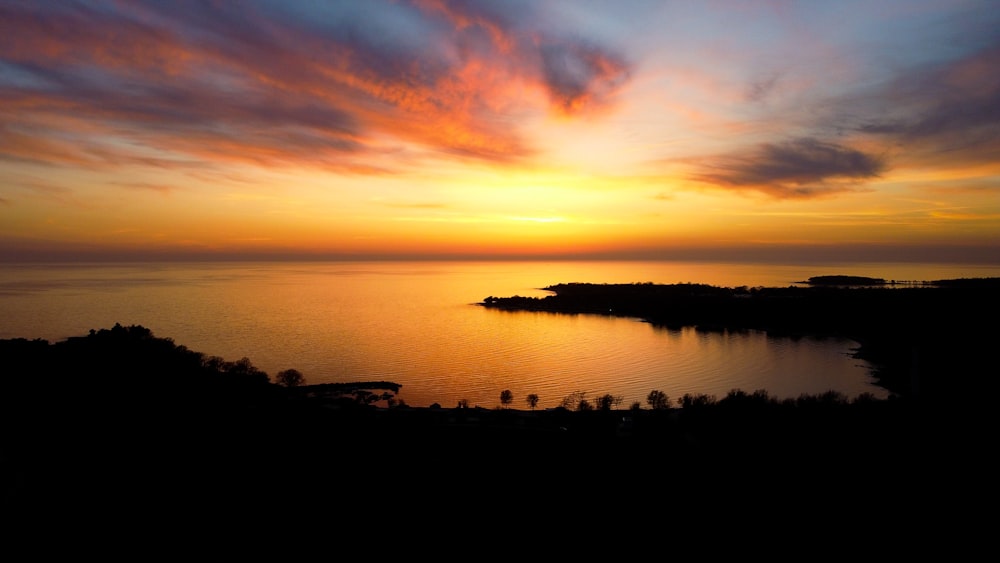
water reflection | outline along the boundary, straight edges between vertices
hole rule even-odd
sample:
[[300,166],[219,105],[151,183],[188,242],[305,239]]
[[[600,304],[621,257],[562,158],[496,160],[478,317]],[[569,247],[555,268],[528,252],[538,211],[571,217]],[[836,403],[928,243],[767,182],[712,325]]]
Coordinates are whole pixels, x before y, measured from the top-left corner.
[[[655,263],[269,263],[52,266],[21,266],[0,273],[1,338],[23,337],[56,340],[116,324],[138,324],[191,349],[230,360],[247,357],[270,374],[294,367],[314,383],[388,379],[403,385],[398,397],[415,406],[456,406],[460,400],[489,408],[499,405],[499,392],[510,389],[519,405],[529,393],[539,395],[538,408],[552,407],[573,392],[622,395],[626,404],[644,400],[651,389],[659,389],[676,398],[688,392],[724,395],[736,387],[748,391],[766,389],[772,396],[789,397],[835,390],[851,397],[867,392],[882,393],[872,383],[866,366],[849,355],[855,343],[843,340],[774,338],[758,331],[714,331],[658,326],[628,318],[489,310],[473,305],[488,295],[546,295],[541,287],[564,282],[630,283],[642,280],[657,283],[693,282],[735,286],[785,282],[825,273],[814,268],[768,267],[742,265]],[[862,272],[900,278],[888,272]]]

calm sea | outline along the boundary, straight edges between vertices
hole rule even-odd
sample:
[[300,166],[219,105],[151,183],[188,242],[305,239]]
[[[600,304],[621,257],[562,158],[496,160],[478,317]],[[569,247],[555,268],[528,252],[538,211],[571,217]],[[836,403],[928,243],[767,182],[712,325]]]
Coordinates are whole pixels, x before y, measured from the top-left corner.
[[885,264],[802,266],[660,262],[236,262],[228,263],[5,264],[0,267],[0,338],[41,338],[54,341],[119,324],[139,324],[190,349],[229,360],[247,359],[270,375],[292,367],[302,372],[310,383],[389,380],[403,385],[398,397],[412,406],[456,406],[461,399],[486,408],[498,407],[500,391],[511,389],[515,407],[526,408],[524,397],[537,393],[540,408],[557,406],[567,395],[581,391],[591,398],[608,393],[621,397],[623,408],[658,388],[674,400],[689,392],[721,396],[734,389],[767,391],[771,396],[783,398],[835,390],[852,398],[864,392],[885,398],[885,392],[872,384],[867,364],[850,357],[855,342],[840,339],[774,338],[760,332],[720,333],[660,329],[634,319],[495,311],[474,305],[486,296],[545,295],[540,287],[565,282],[626,283],[704,283],[722,286],[788,286],[814,275],[847,274],[916,281],[965,277],[1000,276],[1000,266]]

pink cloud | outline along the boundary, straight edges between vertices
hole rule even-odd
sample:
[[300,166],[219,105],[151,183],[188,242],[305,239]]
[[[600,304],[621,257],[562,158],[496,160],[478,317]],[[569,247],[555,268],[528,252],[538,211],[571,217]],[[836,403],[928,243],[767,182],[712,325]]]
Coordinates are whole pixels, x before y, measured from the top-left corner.
[[[605,107],[627,77],[626,64],[611,53],[584,43],[545,39],[539,48],[536,35],[523,32],[497,16],[456,8],[457,4],[425,2],[403,14],[437,35],[415,47],[377,39],[364,26],[376,25],[365,19],[338,20],[326,27],[234,5],[200,5],[187,11],[141,3],[116,12],[69,6],[53,10],[29,6],[0,7],[3,26],[0,42],[1,62],[14,67],[26,80],[0,82],[4,121],[14,128],[0,138],[0,156],[76,164],[91,160],[81,147],[66,146],[60,137],[86,142],[86,134],[76,129],[85,120],[159,150],[178,151],[193,157],[255,162],[268,165],[290,162],[320,163],[335,168],[386,170],[379,156],[399,143],[411,143],[471,159],[508,161],[529,158],[536,150],[502,114],[530,112],[534,98],[518,96],[520,92],[538,90],[550,93],[552,106],[571,114]],[[43,116],[50,124],[72,116],[64,125],[31,133],[31,122]]]

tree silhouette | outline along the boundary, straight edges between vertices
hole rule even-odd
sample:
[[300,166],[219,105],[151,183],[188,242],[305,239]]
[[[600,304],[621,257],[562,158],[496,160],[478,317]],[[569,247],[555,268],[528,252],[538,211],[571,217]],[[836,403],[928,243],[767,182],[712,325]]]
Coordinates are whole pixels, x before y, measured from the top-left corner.
[[526,401],[532,411],[535,409],[539,400],[539,396],[533,393],[526,396]]
[[669,408],[670,404],[670,400],[666,393],[659,390],[652,390],[647,396],[646,401],[652,410],[664,410]]
[[585,396],[587,392],[578,390],[566,396],[560,403],[560,407],[568,410],[572,410],[578,407],[582,402],[586,402]]
[[687,393],[683,396],[680,401],[681,406],[686,409],[712,406],[717,404],[716,396],[702,393],[694,394]]
[[606,394],[596,398],[596,408],[603,411],[608,411],[622,402],[623,398],[620,396],[615,396],[611,394]]
[[295,369],[289,369],[278,372],[275,379],[277,384],[289,388],[296,387],[305,384],[305,378],[302,373]]
[[501,392],[500,397],[501,402],[505,407],[511,403],[513,399],[513,393],[509,389]]

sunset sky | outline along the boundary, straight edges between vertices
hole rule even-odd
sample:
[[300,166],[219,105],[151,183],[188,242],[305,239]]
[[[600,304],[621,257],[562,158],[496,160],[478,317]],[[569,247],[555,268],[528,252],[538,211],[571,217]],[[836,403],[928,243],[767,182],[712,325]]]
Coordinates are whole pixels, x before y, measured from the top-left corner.
[[993,0],[815,1],[349,1],[89,2],[0,0],[0,260],[205,258],[598,257],[685,259],[962,261],[1000,263],[1000,4]]

